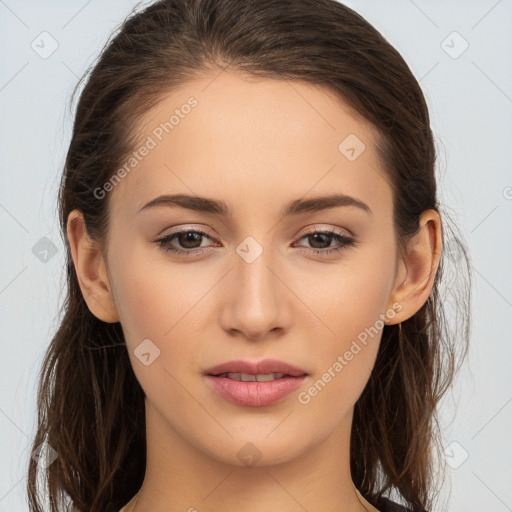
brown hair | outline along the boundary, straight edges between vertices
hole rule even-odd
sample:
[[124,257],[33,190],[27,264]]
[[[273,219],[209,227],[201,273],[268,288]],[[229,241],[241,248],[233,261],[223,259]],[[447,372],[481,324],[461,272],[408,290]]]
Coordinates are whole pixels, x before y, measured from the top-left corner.
[[[376,128],[379,137],[377,149],[393,190],[395,233],[401,249],[417,231],[420,214],[426,209],[440,210],[436,190],[435,167],[436,154],[427,106],[421,88],[403,58],[378,31],[353,10],[333,0],[159,0],[139,12],[132,12],[103,50],[80,94],[60,188],[59,209],[62,234],[67,253],[67,295],[62,307],[63,319],[44,357],[38,391],[38,426],[32,449],[46,443],[59,455],[47,468],[30,458],[27,489],[31,512],[43,509],[37,483],[38,473],[42,471],[52,512],[61,511],[65,505],[84,512],[118,511],[142,484],[146,465],[144,394],[132,370],[120,324],[103,323],[89,311],[79,287],[66,234],[67,217],[74,208],[82,211],[90,237],[104,243],[109,219],[108,200],[94,194],[114,173],[133,149],[137,136],[134,129],[143,114],[169,92],[204,73],[226,68],[274,79],[297,80],[327,87]],[[400,325],[385,325],[375,366],[368,383],[355,406],[351,444],[351,468],[354,484],[374,507],[385,493],[394,492],[415,512],[431,508],[436,493],[433,451],[438,442],[436,408],[459,368],[456,350],[461,349],[461,364],[469,346],[470,263],[460,236],[452,233],[448,242],[460,268],[449,288],[450,296],[442,297],[441,277],[449,262],[443,254],[431,295],[419,311]],[[453,326],[445,316],[442,298],[458,306]],[[443,240],[447,238],[447,224],[443,219]]]

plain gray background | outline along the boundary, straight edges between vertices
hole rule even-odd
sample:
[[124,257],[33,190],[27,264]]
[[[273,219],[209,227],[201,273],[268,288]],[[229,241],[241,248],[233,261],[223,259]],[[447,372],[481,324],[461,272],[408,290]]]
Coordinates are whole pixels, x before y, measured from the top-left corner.
[[[428,101],[438,152],[438,172],[441,197],[465,236],[470,249],[474,279],[471,350],[453,391],[447,396],[441,407],[443,443],[448,464],[444,496],[449,512],[512,511],[512,379],[511,375],[512,281],[512,32],[512,0],[451,1],[399,0],[353,0],[346,3],[373,24],[402,54],[421,85]],[[71,90],[87,67],[94,61],[112,31],[137,3],[129,0],[78,0],[68,1],[0,0],[0,36],[3,62],[0,69],[1,161],[0,214],[2,261],[0,272],[1,369],[0,438],[0,512],[28,511],[25,499],[25,471],[35,424],[35,390],[42,357],[58,323],[64,263],[56,211],[58,184],[73,121],[68,106]]]

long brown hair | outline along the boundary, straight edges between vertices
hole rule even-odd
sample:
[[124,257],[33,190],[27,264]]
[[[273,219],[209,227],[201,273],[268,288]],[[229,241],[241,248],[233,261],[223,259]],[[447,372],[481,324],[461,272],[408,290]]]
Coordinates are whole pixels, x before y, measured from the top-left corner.
[[[408,239],[416,233],[421,212],[430,208],[440,212],[435,179],[436,154],[426,101],[418,82],[401,56],[378,31],[353,10],[333,0],[160,0],[140,11],[132,12],[107,44],[86,79],[76,109],[72,136],[65,162],[59,196],[60,225],[67,252],[67,294],[62,307],[62,321],[49,346],[42,365],[38,391],[38,426],[32,449],[45,445],[58,457],[49,465],[29,459],[27,490],[31,512],[42,510],[43,496],[47,498],[52,512],[72,509],[84,512],[117,512],[143,483],[146,463],[144,395],[131,367],[120,323],[102,323],[89,310],[80,291],[66,234],[67,217],[74,208],[82,211],[90,237],[104,244],[109,217],[109,198],[93,193],[114,175],[135,145],[135,128],[142,115],[171,90],[204,73],[228,68],[261,77],[302,81],[327,87],[375,127],[379,136],[377,149],[393,190],[395,231],[398,247],[405,249]],[[351,468],[354,484],[368,501],[378,505],[380,497],[392,492],[414,511],[431,510],[437,493],[434,449],[439,447],[436,406],[450,386],[467,352],[469,337],[470,266],[461,236],[448,225],[443,212],[443,239],[450,249],[442,258],[430,297],[418,312],[400,325],[385,325],[373,373],[355,406],[351,444]],[[459,268],[443,295],[441,277],[453,261]],[[455,305],[454,322],[447,319],[444,302]],[[39,493],[38,476],[42,476],[46,494]]]

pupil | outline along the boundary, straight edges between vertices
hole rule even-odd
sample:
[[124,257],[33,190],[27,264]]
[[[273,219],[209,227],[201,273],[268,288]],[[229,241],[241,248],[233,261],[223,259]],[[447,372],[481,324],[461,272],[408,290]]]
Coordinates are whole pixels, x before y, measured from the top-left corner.
[[187,248],[194,248],[198,246],[193,243],[199,241],[199,245],[200,245],[200,241],[201,235],[198,233],[187,232],[180,235],[180,244]]
[[[311,244],[313,247],[317,248],[319,247],[315,247],[315,243],[318,242],[317,237],[328,237],[329,235],[324,234],[320,234],[316,233],[318,234],[309,235],[313,238],[314,243]],[[320,242],[321,244],[321,239]],[[325,239],[324,242],[325,244]],[[311,241],[309,242],[311,243]],[[320,248],[322,248],[321,246]]]

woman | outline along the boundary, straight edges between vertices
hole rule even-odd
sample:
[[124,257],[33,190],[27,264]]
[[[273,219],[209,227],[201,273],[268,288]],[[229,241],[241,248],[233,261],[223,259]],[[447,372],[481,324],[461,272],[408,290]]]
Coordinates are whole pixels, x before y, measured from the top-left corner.
[[[60,218],[67,249],[68,296],[62,321],[44,360],[39,393],[39,425],[33,449],[47,443],[58,457],[44,469],[52,511],[62,510],[131,512],[181,510],[196,511],[431,511],[436,490],[434,465],[436,405],[451,383],[455,372],[455,339],[444,319],[440,296],[443,241],[446,231],[436,193],[434,143],[424,96],[415,78],[397,51],[356,12],[332,0],[162,0],[129,17],[102,53],[81,94],[61,185]],[[41,507],[36,485],[37,463],[30,460],[28,489],[31,511]],[[467,350],[469,296],[464,298],[460,331]],[[403,507],[388,497],[391,490],[404,502]]]

